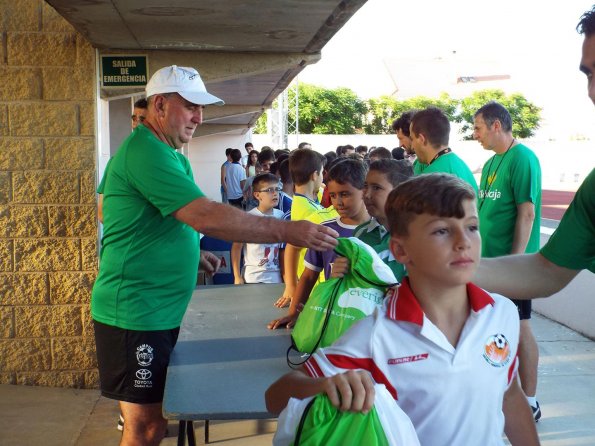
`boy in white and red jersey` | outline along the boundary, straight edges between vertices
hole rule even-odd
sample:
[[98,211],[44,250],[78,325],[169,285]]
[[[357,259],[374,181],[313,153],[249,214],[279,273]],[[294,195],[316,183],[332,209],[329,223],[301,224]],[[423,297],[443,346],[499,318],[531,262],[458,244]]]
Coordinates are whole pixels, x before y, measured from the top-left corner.
[[285,375],[266,390],[267,409],[276,414],[283,409],[290,397],[303,398],[325,392],[334,405],[342,410],[368,412],[374,404],[373,382],[384,384],[404,412],[410,417],[422,445],[505,445],[501,434],[506,433],[512,445],[538,445],[539,441],[530,408],[517,382],[519,326],[517,310],[505,297],[490,294],[470,283],[478,266],[481,248],[475,195],[468,183],[448,174],[436,173],[415,177],[397,186],[387,198],[386,211],[391,236],[390,249],[396,260],[406,266],[408,276],[399,288],[390,290],[383,309],[357,323],[330,347],[318,350],[301,369]]

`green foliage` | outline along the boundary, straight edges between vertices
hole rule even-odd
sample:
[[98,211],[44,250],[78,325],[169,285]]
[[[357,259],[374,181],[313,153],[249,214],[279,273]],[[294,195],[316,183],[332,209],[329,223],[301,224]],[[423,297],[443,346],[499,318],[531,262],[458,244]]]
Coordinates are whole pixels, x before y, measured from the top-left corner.
[[[527,138],[533,136],[540,123],[541,117],[541,109],[527,100],[521,93],[507,95],[501,90],[478,90],[460,101],[451,97],[447,93],[443,93],[437,98],[419,96],[400,101],[388,96],[384,96],[363,101],[351,90],[347,88],[327,89],[319,86],[301,83],[299,87],[299,134],[352,134],[356,133],[375,134],[392,134],[392,121],[405,111],[415,109],[422,109],[432,106],[440,108],[446,115],[450,121],[462,124],[460,131],[464,135],[464,139],[472,139],[473,123],[473,114],[482,106],[492,100],[498,101],[507,108],[511,115],[513,123],[513,135],[518,138]],[[253,131],[257,133],[267,133],[267,117],[264,113],[258,120]],[[289,120],[295,119],[294,109],[289,108]],[[293,98],[289,98],[291,104]]]
[[451,121],[454,121],[457,112],[458,100],[451,98],[447,93],[443,93],[437,98],[431,98],[423,96],[418,96],[402,101],[398,101],[391,97],[383,96],[377,99],[372,99],[368,100],[368,107],[369,111],[366,124],[364,128],[366,134],[392,134],[392,122],[399,116],[406,111],[411,110],[418,110],[433,106],[441,109]]
[[303,134],[348,134],[361,133],[363,125],[363,118],[367,111],[366,104],[351,90],[347,88],[326,89],[318,86],[307,84],[299,84],[299,132]]
[[522,94],[518,93],[507,95],[501,90],[495,89],[488,89],[474,92],[460,102],[460,110],[454,121],[462,124],[460,131],[466,140],[472,139],[473,127],[473,117],[475,112],[482,106],[491,101],[497,101],[507,108],[511,116],[513,124],[513,136],[519,138],[528,138],[534,135],[540,124],[541,116],[541,109],[527,100]]

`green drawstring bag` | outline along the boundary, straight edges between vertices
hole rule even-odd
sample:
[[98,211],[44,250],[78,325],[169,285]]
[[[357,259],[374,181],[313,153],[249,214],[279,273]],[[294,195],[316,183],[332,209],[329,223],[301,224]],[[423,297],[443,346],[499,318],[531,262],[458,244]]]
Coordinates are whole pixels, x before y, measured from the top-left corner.
[[291,398],[279,417],[277,425],[277,430],[273,439],[273,446],[382,446],[386,445],[395,446],[420,446],[414,426],[409,418],[382,384],[375,384],[375,399],[373,408],[367,414],[351,412],[343,412],[332,406],[326,394],[320,394],[315,397],[302,400]]
[[292,333],[292,345],[288,351],[287,357],[289,365],[299,365],[303,362],[296,363],[290,360],[290,353],[292,349],[303,353],[312,354],[317,348],[329,346],[357,321],[373,313],[374,310],[382,305],[387,288],[399,283],[391,270],[371,247],[357,238],[339,238],[335,252],[340,256],[347,257],[350,262],[350,270],[341,278],[329,279],[315,287],[297,320]]
[[375,408],[366,414],[350,412],[342,412],[333,407],[326,395],[321,394],[311,400],[304,411],[297,430],[294,442],[291,446],[342,446],[351,445],[380,446],[390,446]]

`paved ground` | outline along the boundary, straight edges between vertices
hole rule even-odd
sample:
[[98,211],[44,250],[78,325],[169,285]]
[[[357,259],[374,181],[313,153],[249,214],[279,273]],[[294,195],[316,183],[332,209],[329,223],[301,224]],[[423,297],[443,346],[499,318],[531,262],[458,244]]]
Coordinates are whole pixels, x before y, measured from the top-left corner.
[[[538,395],[544,416],[537,425],[543,446],[570,446],[595,445],[595,343],[567,328],[540,316],[534,316],[533,325],[541,352]],[[118,445],[120,434],[115,428],[118,411],[114,402],[100,397],[98,391],[0,385],[0,445],[21,446],[41,445],[48,446],[103,446]],[[270,444],[275,427],[275,420],[264,421],[212,422],[210,430],[211,442],[222,446],[245,446]],[[177,424],[172,422],[169,427],[170,435],[162,444],[166,446],[177,444]],[[196,430],[198,444],[204,444],[204,428],[202,423],[197,423]]]

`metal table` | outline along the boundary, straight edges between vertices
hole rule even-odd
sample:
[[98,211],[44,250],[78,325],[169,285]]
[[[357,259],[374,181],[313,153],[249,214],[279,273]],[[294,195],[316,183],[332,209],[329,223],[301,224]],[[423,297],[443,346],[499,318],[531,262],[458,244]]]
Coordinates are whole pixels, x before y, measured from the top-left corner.
[[208,442],[208,420],[249,419],[264,419],[276,417],[265,409],[264,393],[269,385],[289,370],[286,361],[286,352],[291,342],[289,333],[286,329],[268,330],[265,324],[287,312],[273,306],[274,301],[282,294],[284,285],[259,284],[238,286],[230,285],[209,286],[196,288],[183,320],[178,341],[172,353],[167,375],[163,405],[163,414],[166,419],[180,420],[179,445],[184,444],[186,435],[190,445],[195,445],[193,420],[205,420],[205,442]]

